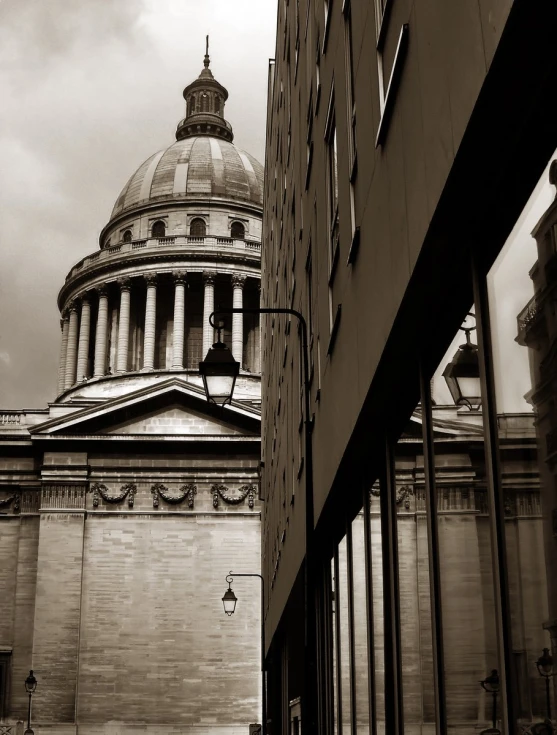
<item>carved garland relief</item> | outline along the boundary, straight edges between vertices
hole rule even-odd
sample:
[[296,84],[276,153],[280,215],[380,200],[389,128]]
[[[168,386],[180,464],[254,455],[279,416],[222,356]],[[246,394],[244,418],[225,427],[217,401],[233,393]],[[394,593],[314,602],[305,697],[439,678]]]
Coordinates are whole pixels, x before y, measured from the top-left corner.
[[153,496],[153,507],[157,508],[159,505],[159,497],[171,504],[179,504],[187,499],[189,508],[194,508],[194,497],[197,493],[197,487],[195,484],[191,483],[184,484],[180,489],[178,495],[171,495],[165,485],[161,483],[156,483],[151,488],[151,492]]
[[254,507],[256,486],[252,484],[242,486],[239,490],[239,495],[232,495],[228,493],[228,488],[222,484],[216,484],[212,486],[213,500],[213,506],[216,508],[219,504],[219,498],[223,500],[226,504],[232,505],[236,505],[244,501],[247,496],[249,509]]
[[129,483],[122,486],[119,494],[114,495],[110,495],[107,486],[101,483],[94,483],[89,490],[93,496],[93,507],[99,507],[99,496],[107,503],[116,504],[124,501],[127,496],[128,500],[128,505],[131,509],[134,504],[134,498],[137,491],[136,485],[133,483]]

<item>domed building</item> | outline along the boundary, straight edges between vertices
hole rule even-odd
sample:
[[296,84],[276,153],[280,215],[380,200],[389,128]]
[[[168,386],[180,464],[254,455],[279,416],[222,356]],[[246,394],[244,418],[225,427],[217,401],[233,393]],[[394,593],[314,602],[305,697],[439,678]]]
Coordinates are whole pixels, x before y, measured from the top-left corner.
[[263,167],[249,154],[234,146],[232,126],[223,116],[228,91],[212,77],[207,52],[200,76],[185,88],[186,116],[177,126],[175,142],[147,159],[127,181],[99,238],[99,248],[72,267],[58,295],[62,332],[57,396],[46,409],[0,412],[0,731],[4,735],[22,734],[29,701],[24,682],[31,668],[38,682],[33,698],[31,727],[54,735],[141,732],[232,735],[261,720],[260,582],[246,579],[234,587],[239,599],[235,616],[225,617],[221,600],[228,572],[259,573],[260,564],[260,339],[258,318],[246,315],[224,316],[224,335],[241,367],[232,404],[224,408],[206,402],[198,365],[215,339],[208,317],[218,307],[256,307],[259,303]]

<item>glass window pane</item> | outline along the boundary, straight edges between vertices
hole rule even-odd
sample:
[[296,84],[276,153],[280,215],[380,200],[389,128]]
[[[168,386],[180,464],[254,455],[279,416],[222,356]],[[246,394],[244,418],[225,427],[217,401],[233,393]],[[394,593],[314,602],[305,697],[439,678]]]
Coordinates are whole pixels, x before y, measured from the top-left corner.
[[383,600],[383,576],[382,553],[381,515],[381,508],[380,487],[378,482],[375,482],[370,492],[370,542],[371,550],[373,617],[374,661],[375,686],[376,690],[375,713],[378,735],[384,735],[385,731],[385,667],[384,646],[385,642],[384,631]]
[[339,699],[338,694],[338,637],[337,614],[338,605],[337,600],[337,580],[335,560],[334,557],[331,561],[331,597],[332,613],[331,617],[332,623],[332,644],[333,692],[333,730],[335,735],[338,735],[339,731],[338,703]]
[[[490,515],[487,489],[482,406],[478,397],[477,380],[479,373],[475,315],[472,307],[441,362],[431,382],[436,487],[437,491],[437,525],[439,541],[442,622],[447,718],[449,729],[460,733],[493,726],[493,696],[479,684],[494,670],[501,671],[498,654]],[[501,701],[498,693],[494,725],[501,727]],[[471,368],[474,354],[476,376]],[[452,365],[455,371],[451,376],[447,368]]]
[[350,671],[351,662],[350,657],[349,618],[349,599],[347,545],[347,540],[344,536],[338,547],[337,621],[339,628],[339,637],[340,643],[339,652],[340,674],[340,686],[341,718],[342,724],[341,731],[343,735],[350,735],[351,729],[351,712]]
[[554,359],[557,337],[553,290],[556,284],[555,189],[551,183],[548,166],[487,277],[489,300],[501,471],[504,502],[506,557],[510,603],[512,650],[512,687],[517,729],[555,717],[556,708],[555,693],[556,678],[548,657],[556,655],[557,615],[556,515],[557,495],[555,444],[557,383]]
[[405,732],[421,732],[424,726],[435,724],[432,637],[427,526],[423,472],[423,445],[420,407],[418,406],[396,446],[395,453],[395,468],[398,551],[401,627],[402,678],[404,722]]
[[355,698],[356,710],[355,715],[357,735],[364,735],[369,734],[369,685],[366,594],[365,561],[365,532],[363,510],[352,521],[352,562],[354,613],[354,648]]

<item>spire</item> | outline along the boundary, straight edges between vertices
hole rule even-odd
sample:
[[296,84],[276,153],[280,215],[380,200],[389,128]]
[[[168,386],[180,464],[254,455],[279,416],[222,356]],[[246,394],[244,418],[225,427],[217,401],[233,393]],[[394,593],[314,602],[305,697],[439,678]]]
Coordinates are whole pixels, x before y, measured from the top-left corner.
[[176,133],[177,140],[196,135],[208,135],[232,141],[233,137],[232,127],[224,118],[224,106],[228,96],[228,92],[214,77],[209,67],[210,63],[209,50],[209,37],[207,34],[204,61],[204,67],[198,77],[184,89],[183,95],[187,105],[186,117],[179,123]]
[[206,50],[204,60],[204,68],[208,68],[210,63],[209,52],[209,35],[207,35],[206,38]]

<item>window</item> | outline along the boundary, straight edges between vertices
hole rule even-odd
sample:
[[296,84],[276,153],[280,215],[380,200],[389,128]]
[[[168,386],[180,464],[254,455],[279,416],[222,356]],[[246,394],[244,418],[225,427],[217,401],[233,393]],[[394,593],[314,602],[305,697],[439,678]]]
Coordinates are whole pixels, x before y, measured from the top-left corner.
[[356,152],[356,139],[355,135],[356,115],[356,109],[354,99],[354,76],[353,63],[351,9],[350,2],[346,2],[344,11],[345,15],[344,32],[345,68],[346,82],[346,101],[347,119],[349,166],[349,177],[352,182],[355,174]]
[[166,227],[165,223],[161,220],[157,220],[157,221],[153,223],[151,232],[153,237],[164,237],[166,233]]
[[10,668],[11,651],[0,652],[0,722],[3,722],[4,718],[8,715],[9,676]]
[[128,230],[125,230],[123,234],[122,239],[124,243],[127,243],[132,241],[132,234],[131,230],[127,229]]
[[234,239],[245,239],[245,229],[244,225],[240,222],[233,222],[231,226],[231,237]]
[[327,154],[327,176],[329,227],[329,271],[332,276],[338,252],[339,240],[338,184],[338,165],[336,125],[334,111],[334,96],[332,93],[329,108],[328,120],[326,132]]
[[197,237],[206,237],[206,223],[201,217],[197,217],[192,219],[190,225],[190,236]]

